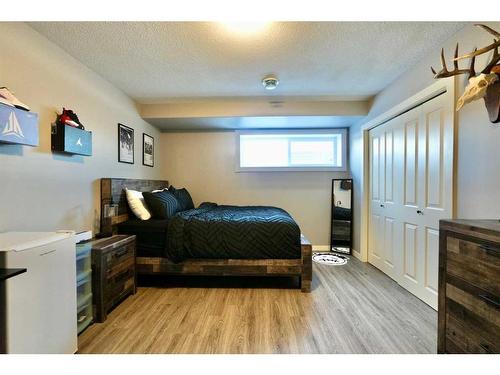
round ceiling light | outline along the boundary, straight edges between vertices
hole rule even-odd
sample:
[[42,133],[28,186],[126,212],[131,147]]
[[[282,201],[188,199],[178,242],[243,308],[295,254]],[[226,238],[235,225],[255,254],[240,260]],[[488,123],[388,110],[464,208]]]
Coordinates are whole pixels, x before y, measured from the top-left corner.
[[268,90],[274,90],[279,84],[279,80],[276,76],[272,75],[267,75],[262,79],[262,83],[265,89]]
[[260,32],[268,28],[271,22],[265,21],[259,22],[221,22],[227,30],[240,35],[252,35]]

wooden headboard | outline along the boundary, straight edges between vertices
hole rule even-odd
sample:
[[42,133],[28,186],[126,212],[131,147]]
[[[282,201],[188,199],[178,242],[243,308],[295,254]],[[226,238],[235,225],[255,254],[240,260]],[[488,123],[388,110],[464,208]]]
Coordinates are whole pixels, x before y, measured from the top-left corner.
[[118,214],[112,218],[111,223],[113,232],[115,232],[116,225],[129,219],[130,212],[126,198],[125,188],[132,190],[143,191],[150,191],[160,189],[169,188],[169,183],[165,180],[126,179],[122,178],[102,178],[101,181],[101,233],[104,229],[102,225],[106,225],[103,215],[104,215],[104,204],[118,204]]

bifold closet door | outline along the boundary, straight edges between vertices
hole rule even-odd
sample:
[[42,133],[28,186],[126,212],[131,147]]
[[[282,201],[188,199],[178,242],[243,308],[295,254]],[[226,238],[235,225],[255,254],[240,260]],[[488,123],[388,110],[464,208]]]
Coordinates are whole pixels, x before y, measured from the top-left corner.
[[398,126],[398,121],[394,119],[370,131],[370,190],[369,261],[391,277],[397,280],[397,273],[398,255],[396,250],[398,242],[396,227],[399,207],[397,203],[400,199],[398,190],[396,185],[397,157],[395,157],[395,144],[401,132]]
[[418,297],[436,309],[437,303],[439,229],[439,220],[452,217],[453,189],[453,120],[449,109],[445,105],[445,96],[441,95],[409,111],[370,131],[370,209],[369,232],[369,262],[376,266]]

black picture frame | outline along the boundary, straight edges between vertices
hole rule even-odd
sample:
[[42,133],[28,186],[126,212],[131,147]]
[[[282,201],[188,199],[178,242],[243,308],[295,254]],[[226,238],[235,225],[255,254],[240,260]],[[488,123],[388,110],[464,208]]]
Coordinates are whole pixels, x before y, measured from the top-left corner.
[[[135,153],[134,146],[135,148],[134,141],[134,129],[118,122],[118,162],[129,164],[134,164],[134,157]],[[121,154],[125,151],[128,151],[128,155]]]
[[[154,137],[151,136],[145,133],[143,133],[143,161],[142,161],[144,166],[153,167],[154,167]],[[147,144],[146,140],[150,141],[150,144],[151,148],[149,151],[149,144]],[[149,160],[147,159],[151,159],[150,162],[151,162],[149,165]]]

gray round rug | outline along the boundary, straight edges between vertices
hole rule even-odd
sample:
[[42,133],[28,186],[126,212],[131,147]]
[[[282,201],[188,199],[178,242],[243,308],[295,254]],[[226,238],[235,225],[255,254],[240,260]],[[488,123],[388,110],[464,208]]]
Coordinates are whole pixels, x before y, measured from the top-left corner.
[[312,258],[313,261],[320,264],[331,265],[344,265],[347,263],[348,259],[347,257],[341,255],[335,254],[328,252],[314,252]]

